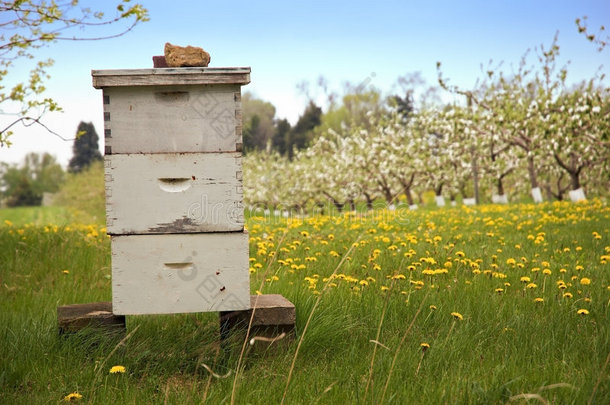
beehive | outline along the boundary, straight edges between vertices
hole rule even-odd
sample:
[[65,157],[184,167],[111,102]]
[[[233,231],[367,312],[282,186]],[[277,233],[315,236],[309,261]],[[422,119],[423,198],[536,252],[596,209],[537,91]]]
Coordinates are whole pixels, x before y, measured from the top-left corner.
[[250,305],[248,261],[248,237],[244,229],[242,178],[241,86],[250,82],[250,68],[162,68],[122,70],[92,70],[93,87],[103,89],[107,233],[111,235],[113,312],[118,315],[221,311],[248,309]]

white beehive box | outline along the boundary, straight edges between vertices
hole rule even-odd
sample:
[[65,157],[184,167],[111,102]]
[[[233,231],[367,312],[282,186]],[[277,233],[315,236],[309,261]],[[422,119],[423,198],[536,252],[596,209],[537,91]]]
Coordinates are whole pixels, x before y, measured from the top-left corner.
[[150,154],[134,154],[106,155],[105,160],[106,202],[107,233],[112,234],[146,234],[242,231],[244,226],[241,153],[234,153]]
[[250,82],[250,68],[163,68],[159,69],[113,70],[92,70],[94,87],[103,89],[106,152],[105,163],[107,226],[112,248],[113,312],[118,315],[242,310],[249,308],[248,236],[243,230],[241,86]]
[[113,313],[118,314],[148,314],[221,311],[231,308],[248,309],[250,304],[248,268],[248,234],[243,232],[228,233],[147,235],[112,236]]

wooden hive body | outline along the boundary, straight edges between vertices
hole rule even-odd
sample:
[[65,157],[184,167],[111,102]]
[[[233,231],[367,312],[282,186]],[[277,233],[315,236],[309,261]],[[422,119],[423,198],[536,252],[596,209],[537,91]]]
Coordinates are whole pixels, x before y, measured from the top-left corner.
[[243,310],[250,307],[248,260],[248,237],[244,229],[242,178],[241,86],[250,82],[250,68],[165,68],[160,69],[92,70],[94,87],[103,89],[105,132],[105,171],[107,228],[111,238],[112,260],[113,313],[120,315]]

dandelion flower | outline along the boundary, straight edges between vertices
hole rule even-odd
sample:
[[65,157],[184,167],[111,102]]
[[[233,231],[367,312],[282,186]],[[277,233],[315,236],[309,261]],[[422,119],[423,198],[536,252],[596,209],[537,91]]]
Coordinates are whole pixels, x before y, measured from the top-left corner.
[[534,302],[539,303],[543,303],[544,301],[544,299],[540,297],[538,297],[534,299]]
[[460,313],[456,312],[451,312],[451,315],[457,320],[461,320],[459,321],[463,320],[463,316]]
[[591,284],[591,280],[590,279],[585,277],[580,280],[580,284],[583,285],[589,285]]
[[434,305],[430,305],[429,308],[429,309],[433,311],[437,309],[438,308]]
[[424,342],[423,341],[420,345],[420,346],[422,350],[422,352],[424,352],[431,347],[430,346],[428,343]]
[[567,292],[563,294],[563,297],[566,298],[571,298],[573,297],[572,293],[568,292]]
[[524,276],[520,278],[520,281],[524,283],[528,283],[532,280],[529,278],[530,277]]
[[582,315],[588,315],[589,313],[590,312],[586,309],[579,309],[577,312],[577,314]]
[[504,289],[502,288],[496,288],[495,291],[496,293],[500,293],[504,292]]
[[526,288],[529,289],[533,289],[537,288],[537,284],[533,283],[530,283],[526,285]]
[[64,401],[69,402],[77,401],[83,398],[83,397],[80,393],[76,392],[74,392],[69,394],[64,397]]
[[111,368],[109,372],[111,374],[121,373],[125,373],[126,369],[125,367],[120,365],[116,365]]
[[68,273],[69,275],[69,270],[63,270],[62,273],[67,275]]

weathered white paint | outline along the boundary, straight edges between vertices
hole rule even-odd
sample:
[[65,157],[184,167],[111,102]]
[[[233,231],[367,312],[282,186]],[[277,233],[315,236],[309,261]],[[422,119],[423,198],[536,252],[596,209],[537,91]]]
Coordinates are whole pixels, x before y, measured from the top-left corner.
[[438,207],[444,207],[445,205],[445,198],[441,195],[439,196],[435,196],[435,200]]
[[585,194],[583,188],[579,188],[575,190],[572,190],[569,192],[570,198],[572,202],[576,202],[584,200],[586,200]]
[[167,154],[126,154],[105,156],[107,230],[108,234],[149,234],[242,231],[244,222],[241,153],[199,153],[181,154],[169,153]]
[[112,279],[113,313],[119,315],[185,313],[188,312],[205,312],[250,309],[250,297],[248,251],[248,234],[244,232],[226,233],[112,236],[111,244],[112,252]]
[[241,104],[240,86],[236,85],[199,85],[191,86],[113,87],[104,89],[105,144],[107,154],[138,153],[198,152],[211,152],[242,151]]
[[531,194],[535,203],[542,203],[543,201],[543,197],[541,191],[542,190],[538,187],[536,187],[531,189]]
[[476,199],[474,198],[464,198],[463,200],[463,204],[467,206],[472,206],[476,205]]
[[508,204],[508,198],[506,194],[499,195],[495,194],[493,194],[492,197],[492,203],[499,204]]
[[179,68],[126,69],[106,70],[92,70],[93,87],[98,88],[103,88],[119,86],[143,86],[166,85],[176,85],[225,84],[236,84],[245,85],[250,82],[250,67],[183,67]]

